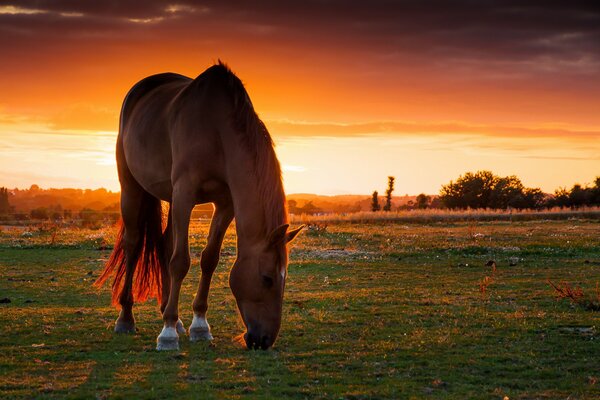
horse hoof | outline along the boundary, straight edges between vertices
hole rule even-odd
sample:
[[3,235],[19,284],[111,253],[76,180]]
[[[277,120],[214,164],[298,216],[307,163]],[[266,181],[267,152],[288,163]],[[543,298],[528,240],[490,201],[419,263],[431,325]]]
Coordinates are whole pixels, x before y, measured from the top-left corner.
[[189,336],[191,342],[204,341],[208,340],[209,341],[214,339],[210,331],[210,327],[205,317],[201,317],[194,314],[193,320],[191,325],[189,329]]
[[213,337],[210,331],[202,328],[190,328],[189,335],[190,341],[192,342],[205,341],[209,341],[213,340]]
[[134,333],[136,332],[135,323],[136,322],[130,321],[121,321],[117,320],[115,325],[114,332],[120,334],[125,334]]
[[167,327],[165,326],[160,334],[157,339],[157,345],[156,349],[159,351],[166,351],[179,350],[179,346],[178,335],[176,329],[172,327]]
[[176,330],[179,335],[185,335],[187,332],[180,318],[177,322],[176,325]]
[[175,351],[179,350],[178,338],[159,338],[157,341],[157,345],[156,350],[161,351]]

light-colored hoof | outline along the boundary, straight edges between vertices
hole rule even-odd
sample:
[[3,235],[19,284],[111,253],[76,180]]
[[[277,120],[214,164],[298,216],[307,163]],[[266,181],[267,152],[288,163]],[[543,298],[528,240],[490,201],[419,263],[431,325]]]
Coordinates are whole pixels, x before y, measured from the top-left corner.
[[174,327],[169,327],[165,326],[161,332],[157,339],[157,345],[156,349],[159,351],[166,351],[179,350],[179,340],[177,332]]
[[187,333],[186,329],[185,328],[181,319],[178,319],[177,323],[176,324],[176,330],[179,335],[186,335]]
[[190,341],[192,342],[205,341],[209,341],[213,340],[213,337],[210,331],[210,330],[203,329],[199,328],[190,328],[189,337]]
[[178,351],[179,347],[178,338],[159,338],[158,337],[156,350],[161,351]]
[[135,323],[136,322],[130,321],[120,321],[118,318],[115,324],[114,332],[120,334],[125,334],[134,333],[136,332]]
[[200,317],[194,314],[193,320],[190,326],[189,331],[189,337],[191,342],[204,341],[209,341],[214,339],[211,333],[209,324],[204,317]]

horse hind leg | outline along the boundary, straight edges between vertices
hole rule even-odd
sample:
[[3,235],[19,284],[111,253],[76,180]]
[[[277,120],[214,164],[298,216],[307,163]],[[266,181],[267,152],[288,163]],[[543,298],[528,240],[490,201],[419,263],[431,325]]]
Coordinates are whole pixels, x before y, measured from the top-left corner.
[[133,315],[132,309],[134,301],[132,286],[134,273],[141,253],[143,242],[139,211],[142,206],[143,196],[142,192],[122,190],[121,202],[123,225],[122,240],[121,244],[125,259],[125,274],[123,286],[118,298],[121,309],[119,316],[116,322],[114,331],[117,333],[130,333],[135,332],[135,319]]

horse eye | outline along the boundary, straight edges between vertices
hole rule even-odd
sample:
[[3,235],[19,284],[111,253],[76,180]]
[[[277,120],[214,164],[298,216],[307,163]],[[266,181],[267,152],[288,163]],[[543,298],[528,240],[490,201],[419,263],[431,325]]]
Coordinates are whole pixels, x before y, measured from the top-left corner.
[[263,285],[264,283],[265,287],[270,288],[273,286],[273,280],[271,277],[264,275],[262,275]]

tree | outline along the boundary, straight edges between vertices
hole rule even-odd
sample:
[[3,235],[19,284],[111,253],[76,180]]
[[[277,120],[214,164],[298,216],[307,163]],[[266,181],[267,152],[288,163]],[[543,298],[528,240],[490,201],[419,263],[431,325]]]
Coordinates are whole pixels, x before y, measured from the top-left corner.
[[378,198],[378,192],[376,191],[374,191],[372,195],[372,197],[371,210],[374,212],[378,211],[381,209]]
[[103,217],[101,212],[87,208],[83,208],[79,213],[79,215],[82,220],[84,226],[98,226],[102,220]]
[[295,200],[292,199],[288,200],[288,212],[291,214],[297,214],[298,212],[297,201]]
[[526,188],[517,176],[499,177],[488,171],[479,171],[475,173],[469,172],[458,178],[456,182],[451,181],[448,185],[441,186],[440,195],[440,200],[447,208],[470,208],[477,209],[482,208],[505,209],[510,207],[519,209],[530,208],[538,208],[544,205],[545,196],[540,189]]
[[425,195],[423,192],[416,197],[416,205],[418,209],[424,209],[428,208],[429,205],[432,197]]
[[587,204],[587,196],[586,189],[579,184],[575,184],[572,188],[569,194],[569,205],[572,207],[580,207]]
[[0,215],[10,214],[11,209],[8,198],[8,189],[4,187],[3,187],[1,188],[0,189]]
[[492,187],[492,191],[486,208],[500,209],[513,208],[526,208],[524,205],[524,196],[523,196],[525,188],[521,181],[515,175],[505,177],[494,177],[491,185]]
[[594,182],[595,185],[592,189],[593,197],[592,195],[593,201],[593,205],[595,205],[600,206],[600,176],[597,176]]
[[584,206],[596,206],[600,205],[600,177],[595,177],[594,186],[583,186],[580,184],[576,184],[569,190],[563,187],[557,189],[554,194],[553,198],[548,203],[552,206],[577,208]]
[[440,198],[447,207],[452,209],[457,208],[484,208],[488,207],[493,190],[494,185],[497,178],[491,171],[479,171],[475,173],[467,172],[464,176],[460,176],[456,182],[451,181],[448,185],[442,186],[440,193]]
[[389,176],[388,179],[388,187],[386,191],[386,202],[383,208],[384,211],[391,211],[392,203],[392,193],[394,189],[394,182],[395,178],[393,176]]
[[569,204],[569,191],[564,187],[559,187],[559,188],[555,190],[554,196],[552,201],[552,205],[560,207],[567,207]]
[[44,207],[37,207],[39,208],[32,209],[30,213],[31,218],[34,219],[43,220],[47,220],[49,217],[48,213],[48,209]]
[[302,214],[309,214],[311,215],[320,213],[322,210],[316,206],[314,205],[312,201],[308,201],[304,206],[298,209]]
[[541,208],[545,206],[547,201],[547,197],[541,189],[537,188],[526,188],[523,192],[525,199],[525,208],[536,209]]

